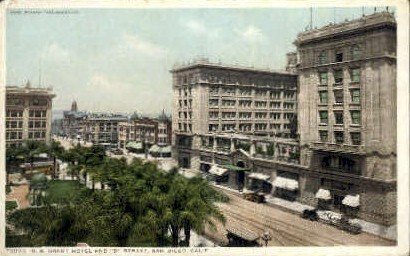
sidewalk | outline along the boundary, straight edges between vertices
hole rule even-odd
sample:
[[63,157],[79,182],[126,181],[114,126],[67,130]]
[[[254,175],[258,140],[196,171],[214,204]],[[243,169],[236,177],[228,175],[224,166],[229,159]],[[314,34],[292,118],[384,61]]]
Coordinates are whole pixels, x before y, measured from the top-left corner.
[[[397,225],[387,226],[380,225],[375,223],[368,222],[360,219],[352,219],[351,222],[360,224],[362,228],[362,231],[368,233],[388,239],[393,240],[397,240]],[[316,208],[306,205],[296,201],[288,201],[280,198],[274,197],[271,195],[267,195],[265,198],[267,205],[273,207],[282,209],[296,214],[300,214],[306,209],[312,210]],[[214,186],[228,191],[241,195],[242,193],[237,190],[227,187],[223,185],[218,185],[214,183],[210,184]],[[325,212],[325,211],[318,211],[319,218],[323,221],[326,214],[321,214]],[[334,215],[341,215],[335,212],[326,211]]]

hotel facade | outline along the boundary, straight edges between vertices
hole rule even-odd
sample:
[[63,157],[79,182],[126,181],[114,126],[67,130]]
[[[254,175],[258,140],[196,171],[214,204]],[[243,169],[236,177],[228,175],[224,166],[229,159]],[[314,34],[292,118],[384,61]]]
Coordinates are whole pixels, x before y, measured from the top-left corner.
[[52,100],[55,96],[52,92],[52,88],[37,88],[31,87],[30,81],[24,86],[6,86],[6,109],[5,118],[6,140],[6,146],[20,146],[24,141],[31,140],[39,141],[49,143],[51,139],[52,102]]
[[298,74],[299,78],[298,109],[301,155],[301,164],[309,168],[310,175],[300,201],[312,204],[316,201],[314,196],[316,190],[322,189],[330,192],[329,204],[331,209],[343,211],[343,203],[346,197],[355,199],[360,218],[387,225],[393,224],[396,220],[396,97],[396,24],[393,14],[385,12],[365,16],[360,19],[324,27],[299,34],[295,42],[299,56]]
[[[351,217],[388,226],[396,224],[396,23],[393,15],[384,11],[353,20],[299,33],[295,42],[297,52],[288,54],[286,71],[275,72],[215,64],[202,60],[183,66],[175,67],[171,72],[173,76],[173,156],[181,167],[194,169],[220,177],[217,181],[240,190],[247,188],[265,192],[272,196],[297,201],[316,208],[345,214]],[[296,122],[297,130],[292,126]]]

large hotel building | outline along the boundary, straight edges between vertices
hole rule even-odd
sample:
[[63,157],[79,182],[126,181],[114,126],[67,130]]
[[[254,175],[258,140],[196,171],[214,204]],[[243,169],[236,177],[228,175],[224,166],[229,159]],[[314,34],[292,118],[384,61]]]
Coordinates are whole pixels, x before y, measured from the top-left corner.
[[388,226],[396,223],[396,24],[393,14],[385,11],[338,24],[334,24],[300,33],[295,42],[297,52],[288,54],[287,70],[278,72],[228,66],[201,61],[174,68],[171,72],[173,76],[173,154],[181,167],[196,169],[220,177],[216,180],[232,188],[242,189],[247,188],[261,190],[275,197],[296,201],[325,210],[347,214],[355,218]]
[[6,139],[6,146],[20,146],[24,141],[31,140],[41,141],[49,144],[51,137],[52,104],[52,102],[54,95],[51,88],[32,88],[29,81],[25,86],[6,86],[6,110],[5,117]]

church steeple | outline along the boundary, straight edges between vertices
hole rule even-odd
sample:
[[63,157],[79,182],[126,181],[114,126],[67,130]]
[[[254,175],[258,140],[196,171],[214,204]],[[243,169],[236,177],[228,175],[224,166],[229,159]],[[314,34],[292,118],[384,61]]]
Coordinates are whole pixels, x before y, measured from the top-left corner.
[[78,110],[77,103],[74,99],[71,106],[71,111],[73,112],[77,112]]

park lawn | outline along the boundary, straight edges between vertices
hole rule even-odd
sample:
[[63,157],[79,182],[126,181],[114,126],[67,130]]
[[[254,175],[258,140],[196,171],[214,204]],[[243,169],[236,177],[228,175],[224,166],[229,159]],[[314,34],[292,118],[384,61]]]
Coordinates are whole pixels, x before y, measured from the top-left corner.
[[79,198],[80,194],[87,188],[75,180],[56,180],[48,182],[47,189],[45,190],[46,194],[45,201],[51,204],[63,204],[71,202]]

